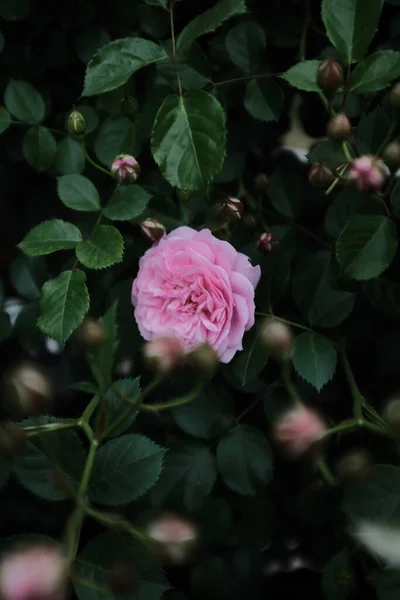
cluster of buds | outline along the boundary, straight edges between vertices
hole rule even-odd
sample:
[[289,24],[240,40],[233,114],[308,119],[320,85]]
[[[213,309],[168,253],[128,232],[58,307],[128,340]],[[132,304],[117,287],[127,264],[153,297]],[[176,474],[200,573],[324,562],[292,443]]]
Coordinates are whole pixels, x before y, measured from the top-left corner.
[[326,425],[324,421],[317,412],[299,404],[281,417],[274,428],[274,436],[278,443],[282,444],[288,454],[293,457],[298,457],[305,453],[312,445],[323,437],[327,429]]
[[278,244],[278,243],[275,239],[274,241],[272,234],[269,232],[264,232],[259,238],[257,242],[257,247],[260,251],[261,252],[269,252],[272,250],[272,246]]
[[151,366],[156,370],[162,373],[166,374],[172,371],[178,367],[184,362],[185,355],[183,346],[177,338],[164,336],[153,339],[146,343],[143,350],[144,356]]
[[82,114],[76,110],[72,110],[68,117],[67,124],[67,129],[70,134],[79,137],[83,137],[87,129],[87,124],[86,120]]
[[115,159],[112,164],[111,168],[111,172],[115,180],[120,184],[130,184],[135,182],[139,176],[140,172],[140,168],[139,164],[133,156],[125,154],[119,154]]
[[293,343],[293,335],[291,330],[285,323],[272,319],[268,319],[263,325],[260,334],[260,338],[265,347],[269,350],[274,357],[278,359],[285,360],[289,358],[291,354]]
[[326,164],[322,163],[316,163],[311,166],[309,173],[309,180],[310,184],[317,188],[325,189],[333,182],[334,176],[332,171]]
[[215,206],[215,211],[219,217],[228,222],[233,223],[241,219],[243,215],[244,211],[243,203],[239,199],[232,197],[228,197],[228,198],[219,202]]
[[165,227],[157,219],[150,218],[143,221],[140,225],[142,232],[147,238],[149,240],[154,243],[158,241],[165,235],[166,231]]
[[187,519],[181,516],[172,514],[164,514],[150,523],[147,529],[147,533],[151,539],[155,542],[155,551],[161,561],[165,564],[181,565],[187,562],[190,558],[195,548],[198,537],[197,529],[193,523]]
[[345,140],[349,136],[351,132],[351,124],[349,119],[345,113],[341,112],[333,116],[329,121],[327,127],[327,133],[328,137],[332,140],[339,141]]
[[349,183],[353,185],[361,192],[370,193],[379,189],[383,184],[385,177],[385,166],[382,160],[375,156],[369,155],[365,155],[358,158],[353,161],[347,174],[347,179]]
[[342,85],[344,81],[344,73],[342,68],[340,64],[336,61],[332,59],[327,59],[319,64],[317,74],[317,78],[318,84],[322,90],[328,92],[332,92]]
[[88,317],[84,321],[78,330],[76,335],[78,340],[82,345],[83,347],[92,349],[100,347],[106,340],[106,334],[105,329],[102,323],[95,319]]
[[53,388],[47,376],[35,365],[28,363],[24,363],[15,367],[9,371],[5,378],[4,387],[5,387],[4,394],[6,407],[14,414],[25,417],[38,415],[48,410],[53,398]]

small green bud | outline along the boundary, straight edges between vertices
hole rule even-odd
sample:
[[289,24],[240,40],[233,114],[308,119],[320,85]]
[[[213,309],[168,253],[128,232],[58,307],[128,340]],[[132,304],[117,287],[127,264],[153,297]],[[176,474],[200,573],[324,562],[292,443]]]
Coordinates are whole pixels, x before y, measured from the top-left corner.
[[131,121],[135,121],[137,115],[139,111],[139,105],[136,99],[132,96],[125,96],[121,101],[121,112],[122,116],[128,117]]
[[68,118],[67,125],[67,129],[70,134],[78,136],[83,136],[87,129],[87,124],[86,120],[82,114],[76,110],[72,110]]

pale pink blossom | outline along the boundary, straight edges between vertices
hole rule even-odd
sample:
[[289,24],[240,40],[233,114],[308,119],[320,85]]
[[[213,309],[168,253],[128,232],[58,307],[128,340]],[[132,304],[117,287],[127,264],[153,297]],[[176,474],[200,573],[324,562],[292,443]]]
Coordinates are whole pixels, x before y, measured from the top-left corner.
[[378,189],[381,187],[384,181],[385,171],[384,163],[377,157],[370,155],[366,155],[358,158],[353,161],[347,174],[347,179],[358,189],[362,192],[369,193]]
[[134,157],[126,154],[122,154],[117,156],[113,163],[112,162],[111,172],[116,180],[120,183],[131,183],[135,182],[138,177],[140,173],[140,168],[139,164]]
[[260,267],[251,265],[248,257],[240,253],[229,243],[218,239],[206,228],[199,232],[189,227],[180,227],[164,237],[145,253],[139,264],[139,272],[132,289],[132,300],[139,329],[145,340],[152,340],[161,336],[176,337],[188,353],[203,342],[209,344],[216,352],[221,362],[228,363],[242,346],[243,334],[254,325],[254,295],[261,273]]
[[198,537],[197,529],[193,523],[185,518],[178,515],[168,514],[164,514],[153,521],[148,527],[147,532],[150,537],[161,546],[165,557],[176,564],[182,564],[188,557]]
[[153,363],[156,368],[162,372],[166,373],[178,366],[182,359],[184,354],[183,348],[180,342],[177,338],[168,337],[164,336],[165,337],[160,337],[146,343],[144,347],[144,355],[146,359]]
[[0,564],[0,597],[4,600],[61,600],[64,596],[64,587],[66,575],[66,559],[56,546],[36,545],[15,551],[5,556]]
[[320,416],[314,411],[302,405],[299,405],[294,408],[282,416],[276,425],[274,433],[277,441],[281,443],[292,456],[297,456],[302,454],[315,442],[322,438],[326,430],[326,425]]

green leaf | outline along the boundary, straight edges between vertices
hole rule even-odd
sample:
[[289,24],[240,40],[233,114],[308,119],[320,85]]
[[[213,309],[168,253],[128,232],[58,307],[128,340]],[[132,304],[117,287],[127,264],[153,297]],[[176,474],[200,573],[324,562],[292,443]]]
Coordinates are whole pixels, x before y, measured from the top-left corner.
[[152,153],[165,178],[171,185],[182,189],[193,190],[204,188],[222,168],[225,155],[226,134],[225,125],[225,117],[221,104],[210,94],[203,91],[189,91],[182,96],[171,95],[166,98],[157,114],[152,133]]
[[336,286],[336,279],[333,268],[331,253],[323,251],[308,257],[298,264],[293,280],[293,297],[299,310],[312,326],[323,327],[336,327],[346,319],[352,310],[354,303],[354,294],[338,290]]
[[316,388],[318,392],[322,389],[327,382],[331,380],[335,372],[337,361],[337,353],[334,345],[329,340],[311,332],[306,332],[298,335],[295,339],[292,355],[292,361],[295,369],[300,376]]
[[247,84],[245,94],[244,103],[246,108],[251,115],[255,118],[266,122],[278,120],[284,104],[284,97],[281,87],[272,79],[267,80],[253,79]]
[[98,51],[111,41],[109,34],[105,30],[95,27],[90,27],[92,28],[85,29],[77,34],[75,38],[75,51],[80,60],[86,64],[93,56]]
[[363,58],[366,53],[378,27],[378,24],[383,2],[382,0],[369,0],[366,4],[364,0],[323,0],[322,5],[322,18],[326,28],[328,36],[332,43],[349,64],[357,61]]
[[226,46],[230,58],[235,65],[247,73],[253,73],[258,71],[258,67],[265,51],[266,43],[266,39],[264,30],[261,25],[254,21],[245,21],[236,25],[230,30],[226,36]]
[[90,367],[100,390],[105,390],[112,384],[112,372],[119,343],[117,319],[117,304],[115,301],[100,320],[100,324],[103,325],[105,333],[105,341],[98,347],[87,351],[86,355]]
[[173,409],[172,413],[175,421],[180,428],[187,434],[197,438],[209,439],[218,436],[224,431],[232,425],[234,417],[233,404],[232,399],[225,387],[214,384],[209,386],[193,401],[185,405]]
[[157,481],[161,472],[165,450],[144,436],[135,434],[127,434],[107,441],[99,450],[96,456],[89,492],[90,499],[94,502],[114,506],[127,503],[137,499],[148,491]]
[[1,106],[0,107],[0,134],[6,131],[11,124],[11,118],[10,114],[7,110],[7,109]]
[[[16,455],[13,465],[13,473],[22,485],[36,495],[47,500],[62,500],[68,497],[66,491],[54,484],[54,478],[63,478],[71,494],[76,493],[86,460],[84,448],[77,434],[71,430],[63,430],[55,432],[48,432],[42,436],[36,436],[28,439],[21,454]],[[41,416],[34,419],[22,421],[22,426],[34,426],[59,422],[55,417]]]
[[350,564],[350,555],[346,548],[342,550],[342,551],[333,556],[323,569],[322,578],[322,584],[325,600],[345,600],[350,594],[353,584],[353,573]]
[[18,246],[24,253],[30,256],[45,255],[56,251],[63,250],[74,249],[82,238],[79,229],[71,223],[58,219],[52,219],[54,220],[44,221],[29,231],[22,241]]
[[278,167],[274,172],[270,178],[268,188],[268,195],[271,202],[277,211],[284,216],[290,218],[295,218],[299,216],[302,210],[304,201],[305,191],[304,179],[299,171],[282,167]]
[[353,93],[362,94],[369,93],[381,90],[390,85],[391,81],[400,75],[400,52],[396,52],[391,50],[379,51],[369,56],[358,64],[351,75],[349,84],[350,89]]
[[243,350],[235,355],[230,365],[230,369],[238,379],[243,387],[249,382],[257,379],[260,373],[268,361],[268,353],[262,344],[260,338],[260,330],[254,326],[249,332],[245,334],[243,344]]
[[206,446],[198,442],[188,442],[175,444],[167,453],[160,479],[150,494],[152,501],[156,506],[163,505],[170,499],[176,499],[188,509],[199,508],[205,499],[211,492],[217,477],[214,456]]
[[165,60],[169,57],[160,45],[146,39],[128,37],[127,38],[115,40],[102,48],[97,52],[87,66],[83,91],[82,96],[90,96],[107,92],[118,88],[128,81],[128,80],[135,72],[144,67],[160,60]]
[[0,343],[9,338],[12,333],[12,328],[9,314],[5,312],[0,312]]
[[45,104],[43,99],[39,92],[30,84],[22,81],[11,80],[7,86],[4,93],[4,99],[5,105],[8,111],[19,120],[31,124],[36,124],[41,122],[45,115]]
[[57,191],[59,197],[65,206],[74,210],[89,212],[97,212],[100,208],[100,197],[95,187],[91,181],[85,177],[78,174],[71,174],[58,177],[57,184]]
[[[332,140],[325,140],[313,144],[308,155],[308,159],[310,163],[323,162],[333,169],[334,169],[343,164],[347,159],[343,149],[343,142]],[[350,155],[355,156],[352,149],[350,149]]]
[[89,308],[89,295],[85,284],[86,276],[84,272],[78,269],[71,271],[64,271],[56,278],[49,281],[43,286],[41,304],[41,316],[38,322],[40,329],[45,333],[63,345],[73,332],[82,322]]
[[67,137],[58,144],[58,150],[55,165],[58,172],[62,174],[74,174],[82,172],[85,166],[85,157],[83,151],[79,142],[69,137]]
[[12,461],[2,456],[0,458],[0,489],[4,487],[6,484],[8,480],[12,470]]
[[[120,379],[112,383],[105,396],[106,419],[109,426],[118,419],[128,406],[127,402],[123,400],[125,398],[130,401],[136,400],[140,392],[140,378],[138,377],[134,379]],[[137,410],[132,410],[131,412],[120,425],[111,431],[110,435],[113,437],[118,436],[125,432],[133,423],[137,415]]]
[[122,262],[124,244],[123,239],[119,231],[115,227],[106,225],[98,225],[88,240],[80,241],[76,247],[76,256],[81,263],[88,268],[95,269],[102,269],[118,262]]
[[153,197],[139,185],[131,185],[129,186],[119,186],[107,204],[103,212],[108,219],[113,220],[125,221],[134,219],[140,216],[147,207],[149,200]]
[[25,298],[29,300],[38,300],[41,296],[41,289],[47,278],[47,272],[45,260],[41,257],[32,257],[19,256],[11,263],[10,273],[11,282],[18,293]]
[[282,75],[282,79],[286,80],[289,84],[298,89],[309,91],[317,92],[321,91],[317,81],[317,72],[320,61],[316,60],[307,60],[299,63],[291,68]]
[[[84,581],[80,581],[77,577],[73,582],[75,592],[79,600],[118,600],[129,597],[135,600],[160,600],[169,586],[161,569],[154,560],[154,558],[143,544],[135,540],[130,536],[108,531],[99,534],[94,537],[86,544],[76,560],[76,569]],[[134,564],[138,570],[140,581],[140,587],[136,592],[128,595],[118,594],[110,590],[110,582],[115,564]]]
[[356,280],[367,280],[377,277],[388,268],[395,254],[397,247],[397,236],[396,227],[392,220],[386,217],[378,215],[358,215],[350,219],[336,242],[336,257],[342,269],[343,275]]
[[117,155],[121,153],[129,153],[133,142],[133,130],[131,121],[126,117],[115,117],[111,116],[103,122],[98,132],[94,142],[94,150],[97,157],[105,166],[110,166]]
[[210,9],[190,21],[180,34],[177,41],[177,47],[178,51],[182,50],[194,42],[198,37],[212,32],[216,29],[226,20],[236,15],[242,14],[246,12],[246,4],[244,0],[220,0]]
[[57,154],[57,143],[52,133],[48,128],[41,126],[36,126],[28,129],[24,136],[22,145],[24,157],[27,161],[36,171],[41,172],[47,170],[53,163]]
[[244,495],[256,495],[259,486],[267,484],[272,477],[273,472],[272,455],[266,436],[256,429],[245,425],[237,425],[226,434],[220,441],[217,448],[217,462],[219,471],[226,485],[233,490]]
[[376,200],[372,199],[361,192],[352,188],[343,188],[336,196],[326,212],[324,226],[327,233],[334,238],[337,238],[350,219],[357,214],[362,214],[372,201],[376,207]]
[[360,154],[376,154],[384,142],[391,126],[391,121],[388,115],[383,110],[379,105],[367,114],[363,115],[356,129],[356,134],[355,143]]
[[[268,309],[277,305],[285,291],[290,278],[292,257],[292,252],[282,247],[281,240],[279,246],[275,247],[273,251],[261,255],[260,260],[260,265],[262,273],[262,285],[257,287],[256,294],[256,304],[261,307]],[[274,237],[274,231],[272,233]]]
[[157,66],[160,73],[177,92],[179,91],[179,82],[177,76],[177,69],[183,90],[197,89],[201,89],[211,81],[212,77],[212,66],[202,50],[196,42],[189,47],[178,54],[176,60],[159,63]]

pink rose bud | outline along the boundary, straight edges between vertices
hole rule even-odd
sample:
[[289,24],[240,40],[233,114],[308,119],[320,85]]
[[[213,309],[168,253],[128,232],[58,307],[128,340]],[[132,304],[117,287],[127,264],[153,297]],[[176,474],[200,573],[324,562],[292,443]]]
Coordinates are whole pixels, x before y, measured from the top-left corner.
[[315,163],[310,167],[309,176],[309,181],[312,186],[319,188],[326,188],[333,182],[334,178],[332,170],[324,163]]
[[165,227],[156,219],[149,218],[144,221],[140,225],[141,229],[145,236],[152,242],[158,241],[165,235],[166,231]]
[[159,337],[145,344],[144,349],[144,356],[156,369],[164,373],[168,373],[180,365],[184,357],[184,350],[181,343],[177,338],[169,337]]
[[259,238],[257,242],[257,248],[262,252],[269,252],[272,250],[272,246],[277,244],[278,242],[274,240],[273,239],[272,234],[269,232],[264,232]]
[[327,133],[328,137],[332,140],[339,141],[346,139],[350,135],[351,131],[351,124],[346,114],[342,113],[339,113],[330,118],[327,127]]
[[233,223],[241,219],[244,212],[244,208],[242,202],[236,198],[230,197],[216,204],[216,210],[220,217],[228,222]]
[[5,401],[8,407],[13,413],[24,416],[34,416],[44,412],[48,409],[52,401],[53,395],[53,388],[47,376],[35,365],[27,363],[13,368],[6,377],[5,384]]
[[298,405],[283,416],[276,425],[274,431],[275,439],[283,445],[289,454],[295,457],[302,454],[315,442],[319,440],[323,437],[326,430],[326,424],[316,412],[301,405]]
[[164,562],[175,564],[184,564],[190,557],[198,538],[197,530],[194,524],[190,521],[181,516],[170,514],[164,514],[152,522],[147,529],[147,533],[157,544],[158,553]]
[[284,323],[269,318],[263,326],[261,332],[261,339],[264,344],[276,358],[288,358],[290,355],[293,343],[293,335],[291,329]]
[[137,179],[140,173],[140,168],[139,164],[133,156],[128,155],[124,154],[119,154],[115,159],[113,163],[111,168],[111,172],[114,178],[118,183],[123,184],[129,184],[134,183]]
[[317,79],[318,83],[322,90],[329,92],[333,91],[343,84],[344,80],[344,75],[343,70],[340,64],[336,61],[332,59],[327,59],[319,64],[317,75]]
[[65,595],[65,586],[67,571],[67,561],[59,549],[55,546],[37,545],[18,550],[4,556],[0,564],[0,595],[3,600],[62,600]]
[[373,192],[381,187],[384,181],[385,173],[385,167],[383,162],[378,157],[370,155],[365,155],[354,160],[347,174],[348,181],[354,185],[359,191],[367,193]]

